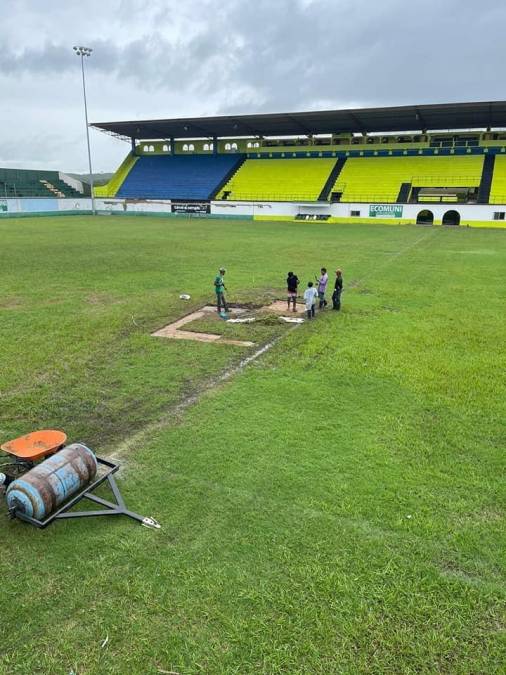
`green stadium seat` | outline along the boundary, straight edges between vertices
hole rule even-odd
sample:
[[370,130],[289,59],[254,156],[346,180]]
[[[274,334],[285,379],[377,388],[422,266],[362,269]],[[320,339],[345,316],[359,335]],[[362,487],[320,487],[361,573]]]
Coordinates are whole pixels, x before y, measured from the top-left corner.
[[0,198],[46,197],[61,198],[81,196],[82,194],[59,178],[59,172],[53,171],[21,170],[22,169],[0,169]]

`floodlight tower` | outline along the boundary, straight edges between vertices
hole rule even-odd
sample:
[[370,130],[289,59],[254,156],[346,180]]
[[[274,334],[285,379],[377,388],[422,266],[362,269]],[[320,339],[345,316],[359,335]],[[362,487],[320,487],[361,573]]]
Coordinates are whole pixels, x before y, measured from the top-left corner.
[[94,192],[94,186],[92,166],[89,132],[88,114],[87,109],[86,86],[85,82],[84,57],[90,57],[94,49],[82,46],[74,46],[73,49],[76,55],[80,57],[81,62],[83,93],[85,118],[87,143],[89,170],[90,185],[91,191],[92,211],[93,215],[96,215]]

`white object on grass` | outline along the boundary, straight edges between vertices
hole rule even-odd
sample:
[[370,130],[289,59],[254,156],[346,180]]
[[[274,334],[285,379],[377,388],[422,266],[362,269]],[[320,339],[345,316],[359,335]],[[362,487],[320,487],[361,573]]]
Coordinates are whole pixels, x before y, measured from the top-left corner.
[[283,321],[289,323],[300,324],[304,323],[304,319],[303,318],[289,317],[282,316],[278,317]]
[[183,300],[187,300],[191,299],[191,296],[189,294],[180,294],[179,298]]
[[248,317],[244,318],[229,319],[227,323],[251,323],[257,320],[253,317]]

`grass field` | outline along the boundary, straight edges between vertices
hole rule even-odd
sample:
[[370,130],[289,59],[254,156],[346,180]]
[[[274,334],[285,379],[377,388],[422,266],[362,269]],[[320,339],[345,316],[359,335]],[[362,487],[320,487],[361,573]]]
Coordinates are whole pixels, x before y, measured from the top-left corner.
[[[151,532],[126,519],[62,521],[41,532],[5,517],[5,505],[0,505],[0,672],[9,674],[304,673],[505,673],[505,508],[504,473],[506,232],[463,229],[105,217],[0,220],[0,436],[1,442],[35,428],[58,426],[104,455],[121,459],[120,486],[130,508],[160,520],[163,529]],[[152,338],[150,332],[212,300],[215,269],[225,264],[230,301],[260,302],[283,296],[285,273],[292,268],[305,282],[323,266],[344,268],[343,312],[327,312],[296,329],[260,326],[257,339],[282,336],[272,349],[224,383],[216,379],[255,349]],[[199,401],[183,410],[178,405],[201,390]],[[193,296],[188,304],[178,299],[181,291]]]

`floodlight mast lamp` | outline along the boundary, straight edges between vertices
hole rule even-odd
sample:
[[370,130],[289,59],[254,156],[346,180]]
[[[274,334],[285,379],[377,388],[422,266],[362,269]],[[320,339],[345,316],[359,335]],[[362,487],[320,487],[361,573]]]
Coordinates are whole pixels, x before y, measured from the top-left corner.
[[83,92],[84,106],[85,116],[86,132],[89,168],[89,172],[92,207],[92,211],[93,215],[96,215],[94,192],[94,186],[92,166],[89,132],[86,91],[84,64],[84,58],[90,56],[94,49],[82,46],[74,46],[73,49],[76,55],[80,57],[81,61]]

